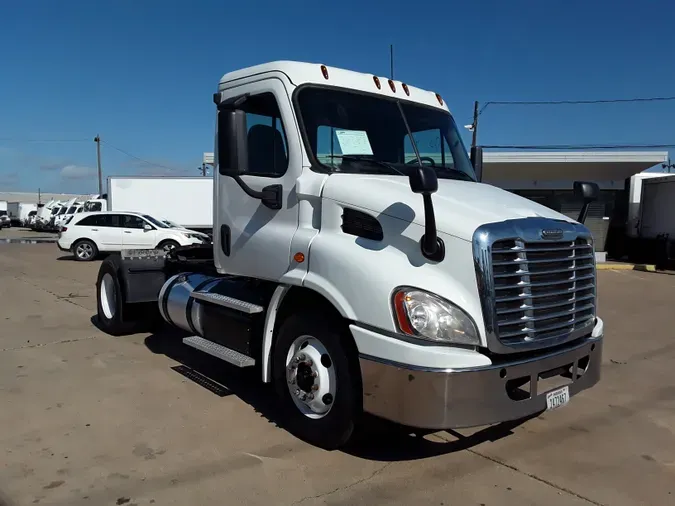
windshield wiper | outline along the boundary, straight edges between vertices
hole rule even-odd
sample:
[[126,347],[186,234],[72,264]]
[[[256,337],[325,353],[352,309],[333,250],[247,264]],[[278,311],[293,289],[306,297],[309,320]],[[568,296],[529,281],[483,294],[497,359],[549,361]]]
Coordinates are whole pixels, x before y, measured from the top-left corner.
[[438,176],[442,178],[444,177],[444,172],[446,171],[454,173],[461,175],[463,180],[472,182],[476,182],[472,177],[463,171],[455,168],[449,167],[433,167],[436,171]]
[[372,158],[369,157],[369,155],[333,155],[336,157],[340,157],[342,160],[351,161],[365,162],[385,168],[391,171],[407,177],[407,174],[400,170],[396,168],[390,163]]

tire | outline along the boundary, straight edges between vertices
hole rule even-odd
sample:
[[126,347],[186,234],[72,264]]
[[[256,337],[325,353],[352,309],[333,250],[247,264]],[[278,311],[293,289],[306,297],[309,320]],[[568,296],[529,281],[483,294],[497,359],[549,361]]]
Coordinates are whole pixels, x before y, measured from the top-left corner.
[[96,285],[97,303],[97,314],[99,327],[110,335],[120,336],[153,330],[158,325],[160,318],[157,303],[138,303],[134,304],[126,303],[120,275],[122,264],[121,258],[117,255],[111,255],[103,261],[100,267]]
[[73,254],[76,261],[93,261],[97,257],[99,252],[97,247],[95,243],[87,239],[83,239],[75,242],[75,243],[72,247]]
[[177,242],[173,240],[165,240],[158,244],[157,249],[161,249],[168,253],[171,250],[175,248],[180,246],[181,245]]
[[[339,321],[293,314],[280,325],[273,353],[273,379],[279,400],[284,425],[287,430],[306,442],[328,450],[336,449],[345,445],[353,435],[360,419],[362,410],[362,389],[356,348],[350,335],[343,328]],[[309,392],[325,393],[309,401],[300,399]],[[313,358],[293,368],[297,358],[302,359],[302,354]],[[319,375],[309,380],[308,370]],[[287,370],[287,364],[291,365],[291,369]]]

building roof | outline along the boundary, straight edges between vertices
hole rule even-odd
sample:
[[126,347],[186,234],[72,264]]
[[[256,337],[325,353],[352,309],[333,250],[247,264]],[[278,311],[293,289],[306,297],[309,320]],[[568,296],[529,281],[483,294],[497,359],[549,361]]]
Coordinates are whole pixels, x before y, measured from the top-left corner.
[[565,152],[524,152],[520,151],[504,152],[492,152],[484,151],[483,179],[494,184],[516,180],[559,181],[579,180],[622,181],[635,174],[668,161],[668,151],[587,151]]
[[[0,192],[0,201],[28,203],[38,203],[38,192]],[[59,193],[40,193],[40,201],[45,204],[51,200],[57,200],[65,202],[72,199],[81,197],[83,201],[89,199],[88,195],[71,194]]]

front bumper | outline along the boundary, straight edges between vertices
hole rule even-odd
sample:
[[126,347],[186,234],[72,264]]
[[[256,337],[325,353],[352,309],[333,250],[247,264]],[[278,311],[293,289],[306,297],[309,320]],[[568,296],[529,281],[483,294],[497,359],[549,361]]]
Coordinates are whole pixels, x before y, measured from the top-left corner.
[[[567,378],[557,377],[568,384],[570,397],[593,386],[599,381],[602,355],[603,335],[596,332],[580,344],[546,355],[486,366],[460,369],[441,369],[410,366],[361,355],[360,361],[363,384],[363,400],[364,410],[377,416],[412,427],[431,429],[443,429],[469,427],[492,424],[526,417],[546,410],[546,393],[560,386],[542,388],[541,377],[546,377],[549,372],[554,375],[563,369],[570,372]],[[514,386],[528,381],[529,377],[529,396],[520,400],[514,400],[524,396],[522,389],[514,393]]]

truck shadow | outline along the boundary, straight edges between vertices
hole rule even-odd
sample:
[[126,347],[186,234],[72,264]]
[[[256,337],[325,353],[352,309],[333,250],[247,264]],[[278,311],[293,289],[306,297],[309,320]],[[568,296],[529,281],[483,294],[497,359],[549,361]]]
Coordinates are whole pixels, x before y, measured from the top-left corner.
[[[175,329],[166,327],[146,338],[144,344],[152,353],[162,354],[179,363],[173,370],[220,397],[235,395],[248,404],[259,414],[278,427],[286,430],[272,385],[260,383],[261,371],[259,366],[240,369],[183,344],[181,339],[188,335]],[[369,460],[386,462],[424,459],[465,450],[484,443],[496,441],[512,434],[513,429],[524,423],[527,419],[493,425],[466,435],[453,431],[426,431],[404,427],[370,415],[364,415],[359,433],[342,451],[353,456]]]

